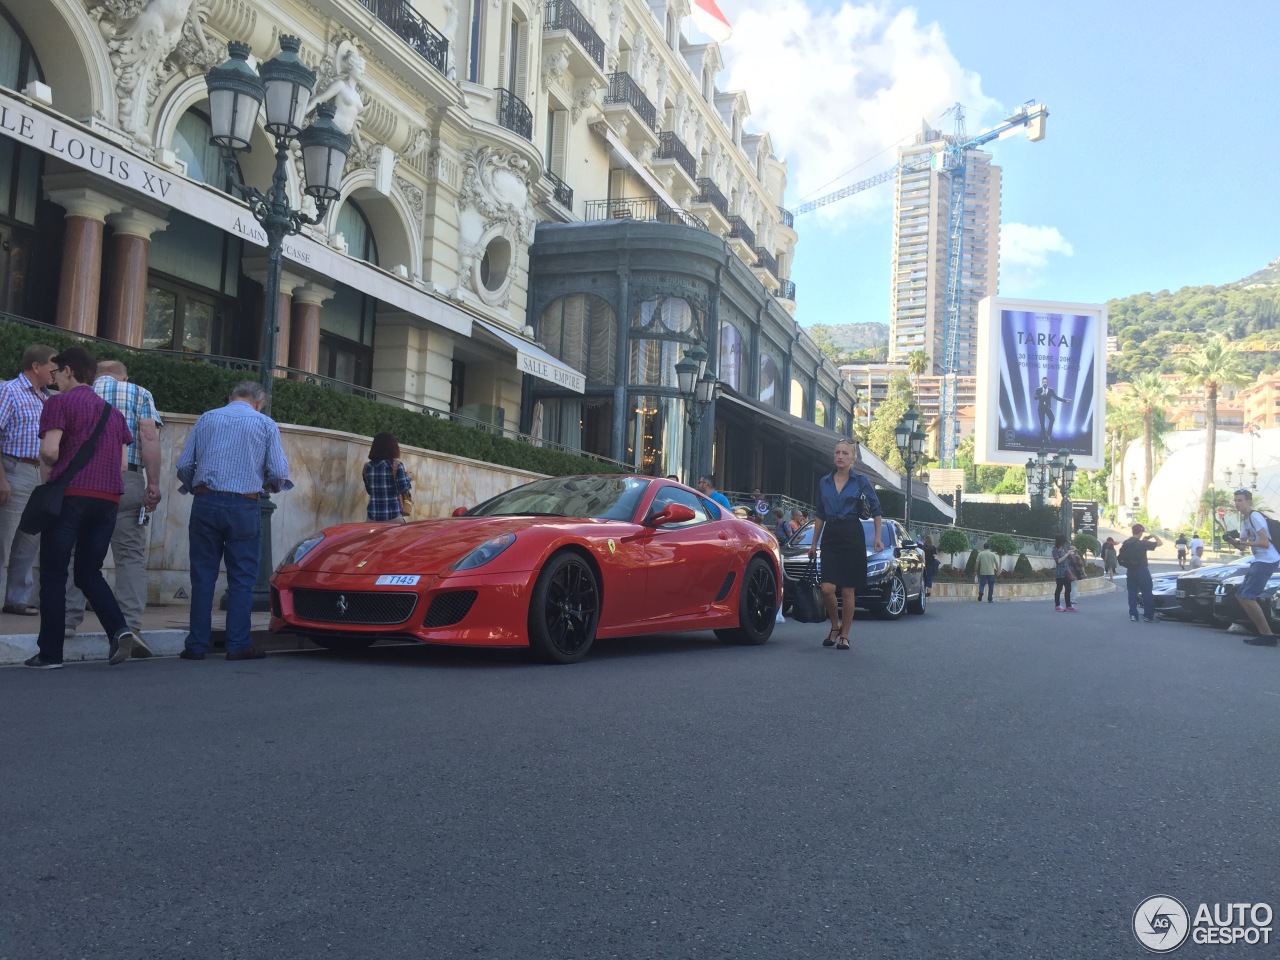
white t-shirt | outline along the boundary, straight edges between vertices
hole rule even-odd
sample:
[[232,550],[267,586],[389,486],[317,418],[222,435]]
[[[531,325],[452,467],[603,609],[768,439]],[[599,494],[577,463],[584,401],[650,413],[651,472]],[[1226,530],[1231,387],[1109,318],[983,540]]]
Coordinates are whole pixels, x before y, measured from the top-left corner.
[[1202,553],[1204,545],[1204,541],[1196,535],[1189,541],[1189,552],[1192,557],[1199,557]]
[[[1269,531],[1266,519],[1258,512],[1252,511],[1247,518],[1241,517],[1241,530],[1242,536],[1247,535],[1247,539],[1256,540],[1260,533],[1267,533],[1269,538]],[[1280,551],[1276,549],[1276,544],[1272,542],[1266,548],[1252,547],[1253,559],[1258,562],[1273,563],[1280,562]]]

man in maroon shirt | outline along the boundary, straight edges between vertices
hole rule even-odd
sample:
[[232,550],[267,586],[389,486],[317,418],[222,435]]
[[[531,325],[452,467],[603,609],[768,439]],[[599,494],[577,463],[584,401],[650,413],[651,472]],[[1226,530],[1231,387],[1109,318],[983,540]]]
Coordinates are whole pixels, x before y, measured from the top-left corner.
[[[110,641],[109,664],[123,663],[131,655],[136,639],[126,624],[117,601],[100,570],[114,530],[118,504],[124,490],[121,475],[126,447],[134,440],[120,411],[112,407],[87,463],[66,481],[62,513],[40,536],[40,614],[39,653],[25,662],[28,667],[51,669],[62,667],[67,573],[74,550],[74,582],[89,600]],[[84,348],[72,347],[54,357],[54,380],[60,392],[44,405],[39,424],[40,459],[48,471],[46,481],[56,481],[66,473],[77,451],[89,440],[107,404],[92,389],[97,363]]]

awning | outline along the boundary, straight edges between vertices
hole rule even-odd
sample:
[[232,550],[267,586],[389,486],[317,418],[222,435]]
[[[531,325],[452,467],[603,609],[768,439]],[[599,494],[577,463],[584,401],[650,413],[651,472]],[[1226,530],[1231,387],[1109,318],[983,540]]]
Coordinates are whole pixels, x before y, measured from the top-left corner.
[[585,376],[534,343],[505,330],[485,320],[475,319],[474,326],[504,344],[514,349],[517,367],[522,372],[580,394],[585,393]]
[[[805,447],[812,453],[829,463],[836,441],[841,437],[836,432],[791,415],[782,410],[750,398],[722,384],[718,388],[718,401],[726,401],[780,427],[788,439]],[[904,478],[864,445],[859,445],[859,461],[854,465],[854,469],[885,489],[900,490],[904,488]],[[954,517],[954,510],[922,483],[913,484],[912,500],[926,501],[947,516]]]
[[[105,192],[109,186],[180,211],[263,248],[267,243],[267,236],[246,205],[209,186],[188,179],[145,160],[133,152],[95,134],[82,125],[38,105],[0,93],[0,134],[103,178]],[[286,238],[282,247],[285,258],[318,274],[361,290],[379,300],[465,337],[471,337],[472,316],[449,302],[426,293],[391,274],[339,252],[302,234]]]

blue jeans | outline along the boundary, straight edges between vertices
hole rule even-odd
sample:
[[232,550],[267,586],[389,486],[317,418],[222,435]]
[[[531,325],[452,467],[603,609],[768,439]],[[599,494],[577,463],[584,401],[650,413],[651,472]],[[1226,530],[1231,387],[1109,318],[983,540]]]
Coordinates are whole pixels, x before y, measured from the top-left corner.
[[61,663],[63,659],[64,629],[68,567],[74,551],[73,581],[90,603],[108,637],[114,638],[127,626],[118,603],[101,570],[113,534],[117,513],[117,503],[92,497],[66,496],[60,516],[40,536],[40,627],[38,645],[41,657],[48,662]]
[[1138,603],[1140,594],[1145,619],[1153,621],[1155,613],[1153,593],[1153,584],[1150,569],[1146,566],[1136,567],[1130,566],[1127,571],[1127,586],[1130,617],[1135,617],[1139,615]]
[[252,647],[251,629],[252,591],[258,569],[261,516],[259,502],[234,494],[212,492],[195,496],[189,523],[189,550],[192,589],[189,630],[184,646],[193,652],[204,653],[209,650],[214,593],[220,565],[225,561],[228,585],[228,602],[226,626],[228,652],[246,651]]
[[995,580],[995,575],[979,575],[978,580],[978,598],[979,602],[983,599],[984,587],[988,600],[993,599]]

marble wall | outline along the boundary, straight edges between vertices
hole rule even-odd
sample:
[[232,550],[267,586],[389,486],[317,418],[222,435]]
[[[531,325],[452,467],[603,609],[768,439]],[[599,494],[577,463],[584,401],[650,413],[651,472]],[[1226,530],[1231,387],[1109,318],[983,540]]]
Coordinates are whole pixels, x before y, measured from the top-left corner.
[[[368,498],[364,491],[361,472],[367,458],[370,438],[309,427],[281,425],[282,442],[295,488],[271,498],[277,506],[272,522],[273,557],[276,564],[295,543],[332,524],[365,520]],[[196,417],[164,413],[165,425],[161,432],[162,476],[162,501],[152,517],[148,572],[148,604],[181,604],[189,602],[190,591],[187,529],[193,497],[179,494],[174,466]],[[472,506],[507,489],[544,475],[416,448],[402,447],[402,458],[412,479],[416,519],[449,516],[458,506]],[[225,587],[225,574],[221,577],[219,596]]]

